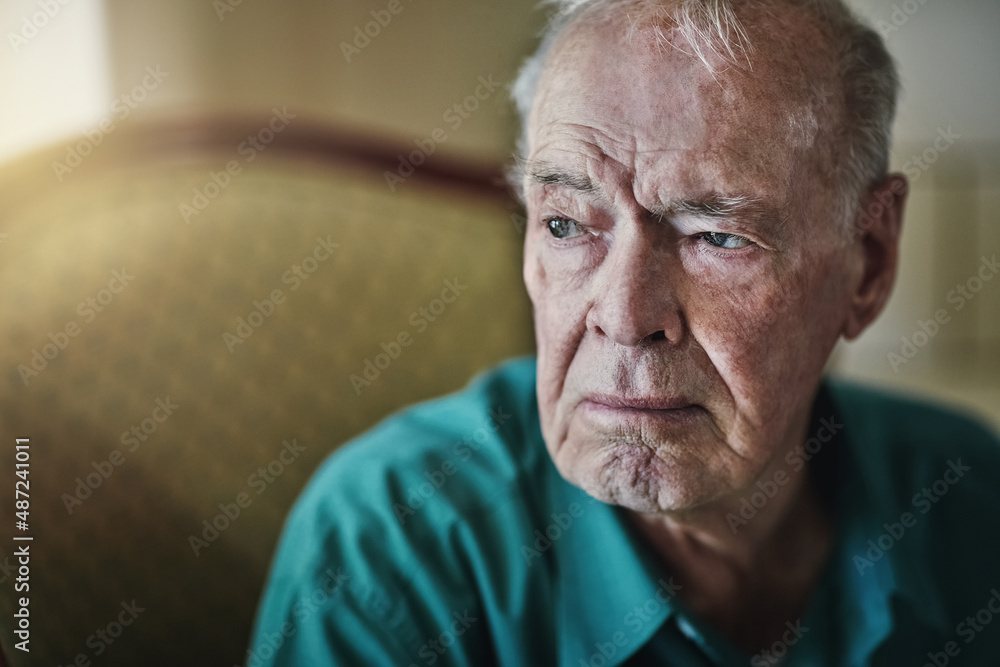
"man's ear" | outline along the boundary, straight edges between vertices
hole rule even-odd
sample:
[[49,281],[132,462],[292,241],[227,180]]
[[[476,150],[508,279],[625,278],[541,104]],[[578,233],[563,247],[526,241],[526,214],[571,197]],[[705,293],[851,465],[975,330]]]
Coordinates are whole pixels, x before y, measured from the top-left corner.
[[897,271],[899,254],[899,243],[905,203],[909,187],[906,179],[902,174],[893,173],[876,183],[863,198],[851,233],[850,252],[856,253],[861,267],[853,292],[849,310],[842,334],[849,340],[857,337],[882,311],[891,293]]

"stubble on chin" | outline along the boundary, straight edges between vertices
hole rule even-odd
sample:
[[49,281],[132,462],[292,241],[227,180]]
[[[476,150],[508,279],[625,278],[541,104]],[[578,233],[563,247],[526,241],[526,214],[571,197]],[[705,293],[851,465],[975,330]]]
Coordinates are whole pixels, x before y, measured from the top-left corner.
[[582,437],[578,434],[570,433],[552,454],[557,467],[565,479],[601,502],[644,513],[681,512],[708,501],[719,491],[710,487],[706,465],[685,448],[690,443],[678,444],[682,451],[673,451],[670,445],[658,442],[650,442],[640,434],[623,434]]

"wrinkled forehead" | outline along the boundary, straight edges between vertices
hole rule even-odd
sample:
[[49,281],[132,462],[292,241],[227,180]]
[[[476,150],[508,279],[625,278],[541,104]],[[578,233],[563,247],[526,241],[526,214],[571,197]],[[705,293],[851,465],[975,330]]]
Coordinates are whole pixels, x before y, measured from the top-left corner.
[[750,189],[756,182],[791,178],[805,160],[815,162],[825,154],[821,126],[829,126],[838,96],[830,61],[815,45],[822,37],[804,21],[769,19],[747,27],[752,50],[741,67],[708,53],[713,70],[693,54],[693,49],[676,30],[661,24],[631,24],[627,18],[583,18],[567,28],[551,52],[540,80],[528,126],[529,152],[602,151],[638,170],[676,159],[689,159],[693,151],[701,157],[699,168],[745,182]]

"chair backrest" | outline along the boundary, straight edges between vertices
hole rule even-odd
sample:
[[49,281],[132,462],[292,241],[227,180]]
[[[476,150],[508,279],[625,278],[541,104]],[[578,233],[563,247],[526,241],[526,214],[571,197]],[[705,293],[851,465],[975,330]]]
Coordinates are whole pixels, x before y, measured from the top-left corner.
[[[0,566],[13,562],[14,437],[30,439],[30,567],[31,653],[4,646],[11,666],[73,664],[80,654],[95,664],[230,665],[242,663],[253,614],[284,516],[313,469],[338,445],[404,404],[460,388],[478,369],[533,349],[530,309],[520,278],[521,220],[504,194],[468,169],[447,171],[432,159],[410,173],[396,153],[320,131],[292,127],[265,145],[260,123],[159,124],[111,136],[84,155],[85,139],[0,169],[3,214],[0,230],[0,416],[3,521]],[[18,599],[10,582],[0,587],[1,629],[9,624]]]

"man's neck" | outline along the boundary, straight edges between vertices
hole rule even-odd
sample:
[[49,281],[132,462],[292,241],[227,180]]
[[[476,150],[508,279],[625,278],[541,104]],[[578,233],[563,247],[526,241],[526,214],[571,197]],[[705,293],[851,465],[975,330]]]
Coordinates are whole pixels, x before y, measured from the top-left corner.
[[[749,519],[745,519],[743,499],[760,490],[757,486],[718,502],[681,514],[648,514],[630,513],[633,522],[667,569],[684,586],[680,597],[696,613],[742,649],[752,652],[769,645],[775,632],[780,634],[785,622],[795,622],[801,615],[823,569],[833,542],[832,524],[806,467],[797,472],[786,472],[789,482],[779,487]],[[758,479],[771,480],[776,472],[783,469],[784,450]]]

